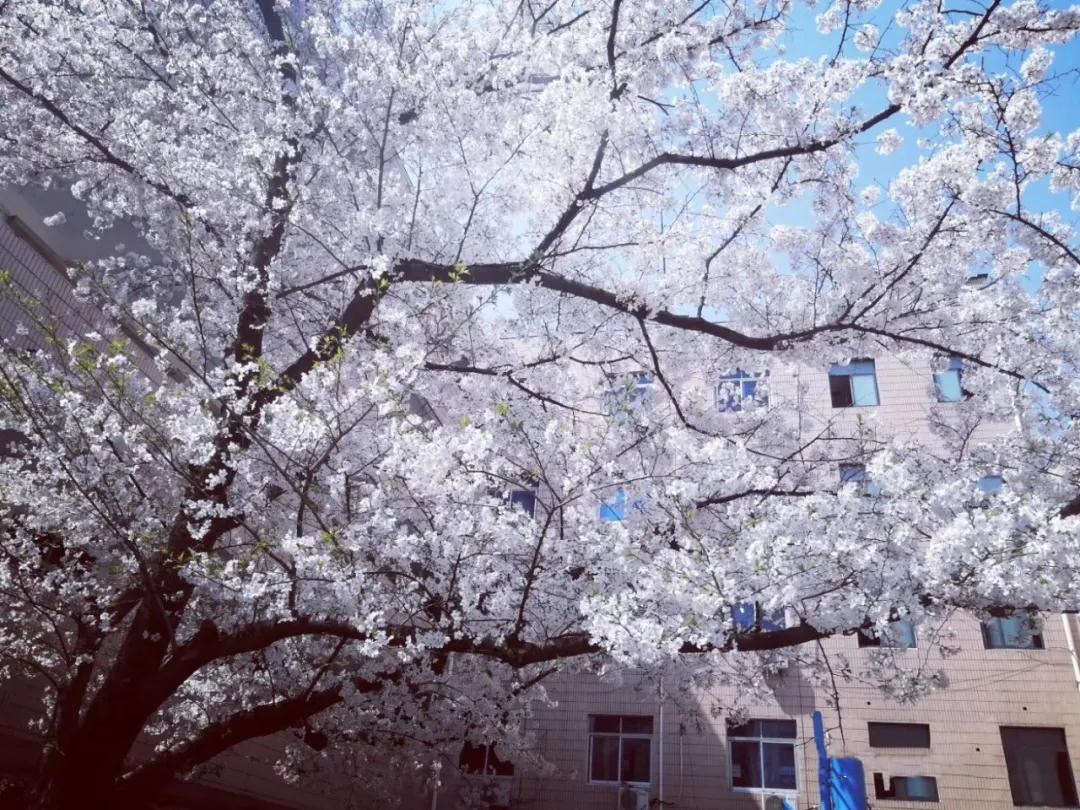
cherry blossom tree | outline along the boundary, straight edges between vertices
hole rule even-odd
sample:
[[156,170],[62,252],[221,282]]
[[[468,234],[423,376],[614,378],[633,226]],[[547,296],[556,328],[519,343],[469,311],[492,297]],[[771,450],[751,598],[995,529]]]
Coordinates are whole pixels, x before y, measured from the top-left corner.
[[[1080,251],[1067,208],[1080,204],[1080,133],[1048,133],[1041,114],[1070,87],[1052,59],[1080,28],[1080,11],[1020,0],[911,1],[897,9],[873,0],[840,0],[810,11],[784,0],[425,2],[421,0],[0,0],[0,183],[68,187],[100,229],[128,222],[144,243],[72,270],[81,292],[128,330],[66,339],[3,273],[0,279],[41,348],[21,351],[14,335],[0,361],[0,426],[20,435],[1,462],[0,658],[4,675],[35,678],[45,696],[40,777],[26,799],[35,808],[142,806],[165,786],[246,739],[288,730],[303,746],[420,761],[450,739],[502,739],[552,672],[615,661],[643,668],[752,675],[806,643],[840,633],[880,631],[896,617],[931,623],[960,608],[990,615],[1074,608],[1079,592],[1080,437],[1076,425]],[[871,422],[813,421],[799,389],[780,385],[799,370],[883,353],[921,363],[961,362],[966,399],[934,411],[934,449],[889,436]],[[713,384],[735,368],[768,371],[769,398],[718,411]],[[854,486],[837,486],[837,463],[861,460],[884,495],[870,503]],[[787,627],[736,621],[733,603],[788,611]],[[973,482],[990,469],[1008,480],[986,509]],[[800,25],[815,53],[784,55]],[[146,350],[159,373],[140,373],[133,356]],[[138,738],[155,742],[145,757],[132,753]]]

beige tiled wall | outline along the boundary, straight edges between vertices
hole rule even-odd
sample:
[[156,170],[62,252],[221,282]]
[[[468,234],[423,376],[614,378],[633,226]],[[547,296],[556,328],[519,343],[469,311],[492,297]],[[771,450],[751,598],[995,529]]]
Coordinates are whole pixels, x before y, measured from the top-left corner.
[[[961,651],[946,658],[924,647],[898,652],[901,665],[924,666],[945,672],[949,685],[914,704],[898,704],[876,688],[840,679],[837,684],[838,709],[830,686],[813,684],[795,669],[771,680],[775,699],[748,709],[751,718],[791,718],[797,721],[796,762],[799,778],[798,808],[817,806],[817,758],[813,743],[811,712],[821,710],[830,735],[830,755],[862,758],[873,808],[1006,808],[1013,807],[1000,735],[1000,726],[1040,726],[1064,728],[1075,773],[1080,773],[1080,696],[1061,616],[1048,617],[1044,626],[1045,650],[984,650],[979,623],[969,616],[957,616],[949,626]],[[627,673],[620,683],[607,683],[592,675],[564,675],[548,687],[557,707],[538,707],[531,726],[539,749],[558,771],[555,775],[518,777],[515,808],[615,808],[616,788],[587,783],[588,715],[593,714],[649,714],[654,718],[652,796],[659,799],[662,770],[664,807],[703,810],[756,807],[754,797],[732,791],[723,707],[735,705],[738,695],[725,689],[687,696],[669,695],[663,702],[662,724],[658,687],[641,685]],[[933,803],[874,799],[873,773],[889,776],[936,776],[940,801]],[[928,723],[931,733],[931,749],[872,749],[868,742],[868,722]],[[858,648],[855,637],[832,639],[825,647],[836,668],[844,656],[857,671],[872,651]]]
[[[798,809],[817,807],[817,755],[813,744],[811,712],[821,710],[830,736],[830,755],[858,757],[863,761],[871,807],[887,810],[930,808],[1013,808],[1000,733],[1000,726],[1044,726],[1064,729],[1075,774],[1080,772],[1080,688],[1061,615],[1045,617],[1043,650],[985,650],[979,623],[973,616],[956,615],[942,629],[956,653],[945,657],[924,638],[917,649],[896,652],[899,666],[943,672],[946,686],[913,704],[899,704],[875,687],[839,677],[835,687],[813,683],[795,668],[772,680],[774,699],[749,710],[752,718],[791,718],[797,721]],[[548,687],[558,706],[537,708],[533,728],[539,749],[557,769],[555,776],[518,776],[515,808],[616,808],[616,788],[587,784],[588,715],[593,714],[651,714],[654,718],[652,797],[665,803],[652,806],[697,810],[761,810],[760,797],[732,791],[723,707],[736,704],[738,695],[725,689],[665,700],[662,725],[656,686],[635,688],[632,676],[621,685],[603,682],[592,675],[563,676]],[[823,358],[821,367],[770,377],[774,401],[792,401],[806,416],[804,430],[815,434],[832,424],[834,435],[851,435],[861,426],[881,435],[915,439],[931,450],[940,442],[929,427],[931,410],[950,407],[936,403],[931,366],[886,356],[875,358],[880,402],[878,407],[832,409],[830,404],[827,372],[832,358]],[[872,749],[868,742],[868,721],[926,723],[931,729],[931,749]],[[873,773],[888,777],[924,775],[937,778],[940,802],[931,803],[874,798]],[[872,654],[852,636],[827,640],[822,647],[839,672],[845,659],[858,674]],[[988,423],[975,430],[975,442],[993,438],[1002,428]]]

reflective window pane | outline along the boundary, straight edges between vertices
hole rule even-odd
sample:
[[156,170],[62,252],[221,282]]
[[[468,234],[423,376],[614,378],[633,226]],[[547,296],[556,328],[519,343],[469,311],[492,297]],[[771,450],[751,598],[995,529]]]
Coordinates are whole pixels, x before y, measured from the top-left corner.
[[938,401],[943,402],[957,402],[963,400],[963,391],[961,385],[961,372],[958,370],[951,370],[940,373],[933,374],[937,392]]
[[756,720],[750,720],[744,723],[736,725],[729,724],[727,733],[729,737],[760,737],[760,721]]
[[622,732],[626,734],[651,734],[653,727],[653,721],[652,717],[646,716],[624,716],[622,719]]
[[626,492],[620,489],[616,491],[613,500],[601,504],[599,515],[600,521],[615,522],[623,520],[625,516],[626,497]]
[[590,756],[591,767],[590,772],[590,778],[594,781],[610,781],[614,782],[619,780],[618,770],[619,762],[619,736],[592,736],[590,742],[591,747]]
[[1004,485],[1004,480],[1002,476],[998,475],[987,475],[980,478],[977,483],[979,490],[985,494],[990,495],[994,495],[1000,493]]
[[752,602],[743,602],[732,605],[732,619],[737,629],[744,631],[749,631],[754,628],[756,621],[756,605]]
[[512,490],[509,499],[511,505],[519,508],[526,512],[531,518],[535,515],[536,496],[534,492],[527,490]]
[[775,789],[795,790],[796,784],[794,746],[790,744],[762,742],[762,753],[764,772],[764,787]]
[[767,738],[796,739],[796,722],[793,720],[761,720],[761,736]]
[[770,612],[763,612],[761,618],[760,627],[762,631],[769,632],[774,632],[785,629],[786,623],[785,611],[781,608]]
[[873,374],[858,374],[851,377],[852,399],[854,405],[859,406],[874,406],[878,405],[878,396],[876,382],[875,378]]
[[914,648],[917,646],[914,626],[910,621],[897,621],[891,623],[888,627],[885,635],[882,639],[882,646],[897,648]]
[[1077,792],[1064,731],[1060,728],[1016,727],[1001,727],[1001,733],[1013,803],[1018,806],[1035,805],[1062,807],[1074,807],[1078,805]]
[[735,741],[730,742],[731,749],[732,784],[736,787],[762,787],[762,780],[760,756],[760,743],[751,741]]
[[596,732],[613,733],[618,733],[620,729],[620,716],[614,715],[594,715],[590,717],[590,731]]
[[1044,645],[1041,635],[1035,631],[1032,621],[1027,616],[1014,616],[1005,618],[994,618],[983,623],[983,631],[985,647],[989,649],[1042,649]]
[[621,781],[638,782],[646,783],[650,781],[650,740],[642,738],[622,737],[622,763]]

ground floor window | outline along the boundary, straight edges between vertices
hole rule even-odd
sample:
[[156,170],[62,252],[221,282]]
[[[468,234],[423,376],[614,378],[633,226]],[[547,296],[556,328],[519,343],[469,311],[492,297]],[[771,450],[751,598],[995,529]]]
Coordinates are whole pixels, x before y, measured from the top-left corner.
[[514,776],[514,767],[512,763],[501,760],[496,754],[494,744],[476,745],[466,741],[463,746],[459,758],[459,769],[468,774],[477,774],[501,776]]
[[779,720],[753,719],[737,725],[728,725],[728,736],[732,785],[735,789],[796,790],[797,784],[795,752],[796,724],[794,720]]
[[651,782],[651,747],[653,727],[652,716],[589,715],[589,766],[590,782],[647,785]]

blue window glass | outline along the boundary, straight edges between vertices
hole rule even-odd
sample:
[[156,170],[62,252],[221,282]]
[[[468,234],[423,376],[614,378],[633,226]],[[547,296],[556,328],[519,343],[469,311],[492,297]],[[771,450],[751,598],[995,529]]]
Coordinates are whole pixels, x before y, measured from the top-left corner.
[[782,743],[762,742],[763,775],[764,787],[773,789],[796,790],[796,777],[794,747],[791,743]]
[[877,406],[879,402],[875,364],[873,360],[857,360],[845,365],[833,364],[829,372],[830,395],[832,406],[837,408],[848,407]]
[[749,403],[764,405],[768,403],[768,396],[764,393],[759,393],[759,382],[768,376],[768,372],[758,373],[747,372],[737,368],[732,372],[720,378],[716,389],[717,409],[723,412],[734,412],[741,411]]
[[627,496],[624,490],[618,489],[612,501],[602,503],[599,512],[599,517],[601,521],[612,522],[622,521],[625,517]]
[[988,649],[1040,649],[1044,647],[1042,636],[1036,632],[1032,620],[1026,616],[1012,616],[1005,618],[994,618],[984,622],[982,626],[984,639],[984,646]]
[[746,602],[744,603],[737,603],[732,606],[732,619],[735,626],[739,631],[748,631],[753,630],[756,622],[756,605],[752,602]]
[[786,625],[786,618],[783,610],[774,610],[776,611],[766,612],[762,611],[761,615],[760,626],[763,631],[768,632],[773,632],[785,629]]
[[735,603],[731,606],[732,620],[737,631],[746,632],[757,630],[765,632],[773,632],[785,629],[786,623],[785,610],[763,611],[758,603],[752,602]]
[[995,495],[1001,492],[1005,482],[1003,477],[999,475],[987,475],[980,478],[977,483],[978,489],[983,493],[987,495]]
[[871,479],[863,464],[841,464],[839,468],[841,485],[854,484],[859,486],[862,495],[869,497],[878,497],[881,493],[881,487]]
[[945,371],[934,374],[934,379],[938,401],[943,402],[958,402],[966,397],[962,387],[962,374],[963,364],[960,358],[951,358],[948,367]]
[[630,411],[644,403],[647,393],[654,383],[650,374],[638,373],[633,375],[617,378],[613,383],[613,389],[602,395],[606,412],[611,416]]
[[510,504],[523,510],[531,517],[535,517],[536,496],[535,492],[528,490],[512,490],[509,495],[509,500]]

